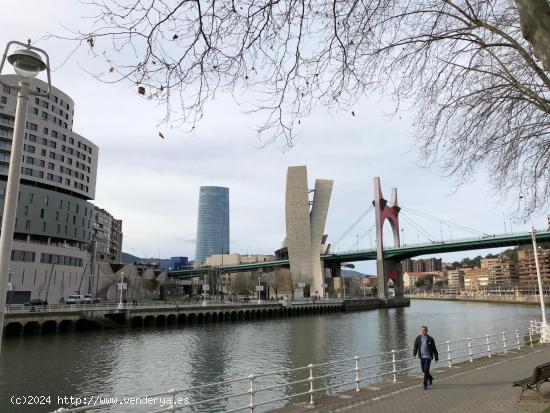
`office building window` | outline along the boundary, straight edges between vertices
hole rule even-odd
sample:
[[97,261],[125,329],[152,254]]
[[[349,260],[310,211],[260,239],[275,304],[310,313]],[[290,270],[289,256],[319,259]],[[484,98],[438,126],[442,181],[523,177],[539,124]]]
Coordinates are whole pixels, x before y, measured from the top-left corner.
[[28,216],[28,206],[25,205],[24,208],[24,216]]
[[49,204],[49,196],[46,196],[45,199],[45,205],[48,206]]
[[46,232],[47,226],[47,222],[44,221],[43,224],[42,228],[43,232]]
[[7,98],[4,96],[0,96],[0,104],[6,104],[7,102]]
[[26,230],[30,230],[31,225],[31,221],[30,220],[26,220],[25,227]]
[[39,112],[38,108],[34,107],[33,110],[32,114],[33,112],[33,116],[34,115],[38,116]]
[[45,210],[43,209],[41,209],[40,213],[40,217],[43,218],[44,218]]

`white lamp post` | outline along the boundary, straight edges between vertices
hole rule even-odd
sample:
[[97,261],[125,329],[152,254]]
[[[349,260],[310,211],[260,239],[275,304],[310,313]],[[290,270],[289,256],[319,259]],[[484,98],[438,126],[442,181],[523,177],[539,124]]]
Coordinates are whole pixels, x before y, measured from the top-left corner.
[[209,284],[207,284],[207,274],[206,272],[204,276],[203,291],[203,299],[202,306],[207,306],[207,302],[206,297],[207,291],[209,291]]
[[123,297],[123,292],[125,288],[124,279],[124,272],[121,272],[121,280],[118,287],[120,287],[118,289],[120,290],[119,295],[119,300],[118,309],[121,310],[124,308]]
[[536,231],[533,226],[531,232],[533,246],[533,250],[534,254],[536,271],[539,290],[539,295],[541,307],[542,316],[541,335],[540,341],[543,343],[550,343],[550,327],[547,323],[545,311],[545,304],[544,299],[543,288],[538,257],[538,250],[536,238]]
[[[12,140],[10,160],[6,189],[0,237],[0,328],[4,323],[4,319],[8,284],[9,270],[15,225],[17,204],[21,171],[22,155],[27,108],[29,95],[33,95],[49,97],[51,87],[49,57],[45,51],[30,45],[30,39],[27,44],[15,41],[8,42],[0,64],[0,76],[6,60],[12,65],[20,80],[15,84],[5,84],[0,80],[1,85],[18,90],[14,129]],[[47,92],[41,93],[31,90],[30,81],[43,70],[47,71],[48,87]],[[9,49],[13,45],[24,46],[8,56]],[[41,53],[47,59],[45,63],[37,52]],[[2,338],[0,332],[0,350]]]
[[260,305],[261,303],[261,291],[263,290],[263,286],[261,284],[261,275],[258,275],[258,284],[256,290],[257,288],[258,299],[257,304]]

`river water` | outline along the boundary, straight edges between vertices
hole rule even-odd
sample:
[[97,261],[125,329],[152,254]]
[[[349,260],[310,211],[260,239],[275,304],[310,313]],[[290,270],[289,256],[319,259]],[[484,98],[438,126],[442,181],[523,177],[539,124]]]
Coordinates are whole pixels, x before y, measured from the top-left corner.
[[[411,307],[360,312],[327,314],[270,320],[171,327],[135,329],[56,335],[9,337],[5,340],[0,359],[0,412],[48,412],[67,405],[58,397],[125,396],[142,396],[175,388],[183,388],[248,376],[250,374],[287,369],[352,357],[411,347],[421,324],[427,324],[441,351],[445,341],[507,330],[526,329],[531,319],[540,318],[539,306],[411,300]],[[218,402],[188,410],[202,412],[220,412],[235,406],[235,402]],[[292,373],[269,379],[263,385],[283,384],[307,376],[306,371],[301,375]],[[217,397],[220,388],[180,395],[194,402],[201,398]],[[31,396],[51,396],[34,398],[43,405],[14,406],[12,396]],[[159,403],[152,407],[144,408],[121,406],[100,411],[150,411],[161,408]],[[291,390],[289,385],[265,395],[264,400],[281,396]],[[247,382],[223,386],[223,392],[246,390]],[[257,410],[262,412],[285,403],[281,402]],[[238,400],[240,405],[247,403],[247,398]]]

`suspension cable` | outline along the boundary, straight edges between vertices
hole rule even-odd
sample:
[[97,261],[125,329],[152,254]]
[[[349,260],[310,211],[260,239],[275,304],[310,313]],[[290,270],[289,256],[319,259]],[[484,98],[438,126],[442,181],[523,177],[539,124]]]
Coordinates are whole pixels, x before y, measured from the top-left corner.
[[345,239],[357,224],[363,220],[374,208],[371,204],[366,210],[362,212],[360,216],[351,224],[337,240],[337,241],[333,243],[332,247],[334,248],[344,239]]
[[402,207],[402,210],[406,210],[406,211],[419,216],[451,226],[455,227],[455,228],[463,230],[463,231],[475,234],[480,234],[486,236],[490,236],[490,234],[485,233],[481,231],[471,228],[467,227],[463,225],[454,223],[450,221],[436,217],[430,214],[409,208]]
[[[364,239],[367,235],[373,231],[376,225],[376,223],[374,223],[364,232],[359,236],[358,237],[356,242],[358,243]],[[353,250],[353,245],[351,245],[348,249],[349,251]]]
[[434,239],[430,236],[430,234],[417,224],[410,218],[401,212],[399,216],[399,217],[404,219],[418,231],[430,241],[430,242],[435,243]]

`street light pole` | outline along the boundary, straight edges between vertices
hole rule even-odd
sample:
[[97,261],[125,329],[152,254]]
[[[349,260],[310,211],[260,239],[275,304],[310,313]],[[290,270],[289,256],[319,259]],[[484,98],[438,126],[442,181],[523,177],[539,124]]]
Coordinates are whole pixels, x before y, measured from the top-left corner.
[[120,292],[119,295],[119,300],[118,309],[121,310],[124,308],[123,301],[124,281],[124,272],[121,272],[121,279],[119,287]]
[[[18,90],[13,136],[12,139],[10,161],[7,180],[0,238],[0,329],[4,324],[4,320],[6,308],[6,298],[8,286],[9,271],[15,226],[16,214],[20,182],[25,123],[28,104],[29,95],[49,96],[51,86],[49,64],[49,57],[45,51],[30,45],[30,39],[27,44],[15,41],[8,42],[0,64],[0,76],[6,60],[12,65],[20,79],[16,85],[7,85],[0,81],[3,86],[13,88]],[[44,93],[32,92],[30,88],[30,80],[47,68],[48,86],[48,91]],[[19,45],[24,47],[7,56],[9,49],[11,45]],[[46,58],[47,64],[43,62],[41,56],[32,50],[40,51]],[[2,339],[3,333],[0,333],[0,350]]]
[[536,238],[536,231],[533,226],[531,232],[533,246],[533,250],[534,254],[536,271],[539,290],[539,295],[541,307],[542,317],[541,336],[540,341],[543,343],[550,343],[550,329],[547,323],[543,290],[543,286],[541,276],[539,263],[538,256],[538,250]]
[[257,304],[260,305],[261,303],[261,275],[258,275],[258,286],[257,290],[258,296],[258,300]]
[[206,297],[207,273],[205,273],[204,278],[202,291],[203,295],[203,299],[202,306],[207,306]]

